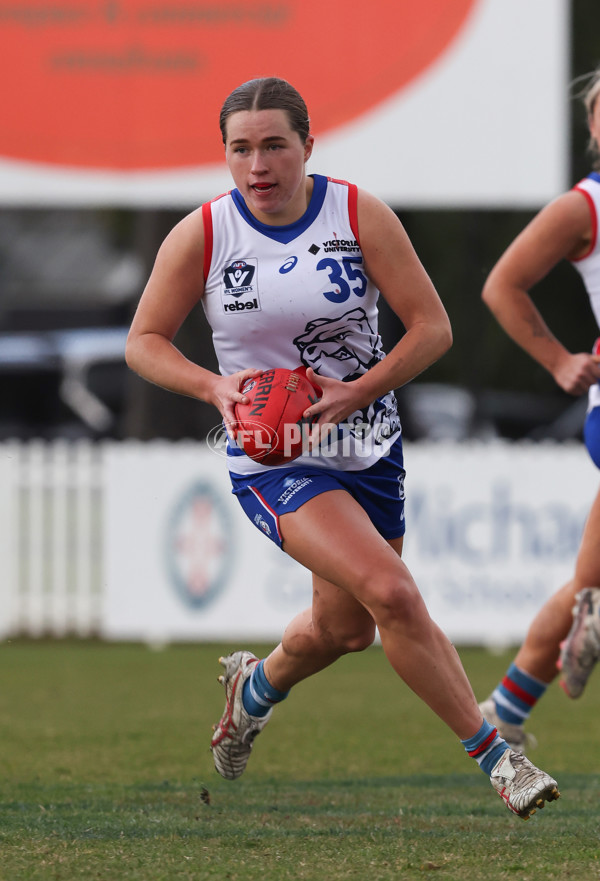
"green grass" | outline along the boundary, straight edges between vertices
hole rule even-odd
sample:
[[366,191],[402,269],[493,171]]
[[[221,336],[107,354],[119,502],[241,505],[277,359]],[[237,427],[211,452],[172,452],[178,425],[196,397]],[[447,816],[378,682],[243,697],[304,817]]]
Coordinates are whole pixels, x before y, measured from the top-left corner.
[[[0,646],[0,881],[122,881],[173,881],[197,879],[223,881],[305,881],[349,879],[379,881],[428,878],[473,881],[564,879],[596,881],[600,878],[600,679],[595,678],[581,701],[569,702],[555,684],[536,710],[530,726],[541,741],[532,758],[557,777],[563,797],[526,822],[510,815],[487,781],[444,725],[395,678],[379,648],[347,658],[295,689],[259,739],[246,774],[238,782],[225,782],[214,771],[208,746],[212,726],[222,711],[222,688],[216,684],[217,658],[228,646],[175,646],[159,652],[138,646],[66,642],[11,642]],[[513,657],[468,648],[460,652],[478,697],[486,696]],[[263,655],[269,647],[248,646]]]

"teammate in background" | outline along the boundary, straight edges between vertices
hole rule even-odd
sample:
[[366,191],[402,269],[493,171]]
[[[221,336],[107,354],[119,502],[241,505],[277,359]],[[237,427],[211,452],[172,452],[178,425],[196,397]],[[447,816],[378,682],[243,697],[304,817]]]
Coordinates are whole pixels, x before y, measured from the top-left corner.
[[[510,336],[552,375],[557,384],[568,393],[579,396],[588,391],[588,410],[584,426],[584,440],[594,464],[600,468],[600,360],[596,343],[592,353],[570,353],[551,333],[527,292],[563,259],[570,260],[582,276],[596,320],[600,327],[600,239],[597,233],[600,210],[600,68],[590,75],[583,97],[590,134],[589,146],[595,170],[573,188],[544,207],[509,247],[492,270],[483,288],[483,299]],[[537,702],[561,669],[563,688],[569,697],[576,698],[581,695],[600,653],[600,490],[594,501],[585,526],[572,579],[554,594],[541,609],[531,624],[524,642],[503,678],[491,695],[480,706],[485,717],[494,725],[515,751],[524,752],[528,741],[535,740],[522,727]]]
[[[222,660],[227,705],[210,744],[216,768],[223,777],[234,780],[244,772],[256,735],[264,729],[273,709],[295,684],[330,665],[343,654],[368,648],[378,627],[383,649],[394,670],[452,730],[485,772],[511,811],[525,818],[558,795],[556,781],[511,750],[482,715],[456,651],[432,619],[401,556],[404,530],[404,474],[400,425],[393,390],[410,381],[441,356],[452,345],[448,315],[398,219],[385,204],[351,184],[318,175],[307,176],[305,166],[314,148],[306,105],[297,91],[284,80],[268,77],[243,83],[225,100],[220,119],[225,155],[236,188],[184,217],[164,241],[133,321],[127,345],[129,367],[153,383],[215,405],[229,431],[228,461],[233,490],[249,518],[281,548],[313,573],[313,605],[290,622],[279,645],[262,661],[247,651],[237,651]],[[234,404],[246,400],[240,390],[247,379],[270,367],[297,368],[301,363],[324,394],[304,413],[335,429],[325,456],[318,447],[285,466],[265,467],[250,459],[233,443]],[[186,315],[201,301],[211,328],[220,371],[219,376],[185,358],[172,342]],[[407,330],[386,357],[377,330],[377,302],[380,291]],[[346,430],[343,452],[331,455],[336,433]]]

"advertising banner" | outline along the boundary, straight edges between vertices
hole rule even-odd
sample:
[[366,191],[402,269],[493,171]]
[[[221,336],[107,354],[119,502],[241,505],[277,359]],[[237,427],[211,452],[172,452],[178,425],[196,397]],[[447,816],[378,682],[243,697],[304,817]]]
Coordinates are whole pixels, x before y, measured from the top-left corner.
[[317,145],[308,170],[349,179],[397,206],[496,205],[538,204],[564,188],[566,163],[568,0],[377,0],[349,7],[309,0],[0,0],[0,203],[7,205],[48,205],[194,206],[230,187],[217,119],[226,94],[241,83],[256,76],[277,75],[292,81],[307,101]]
[[199,443],[110,445],[105,461],[105,503],[104,533],[106,552],[106,589],[103,601],[103,635],[110,638],[159,642],[177,640],[277,639],[292,616],[311,602],[311,575],[288,557],[247,519],[232,493],[225,460]]
[[[245,515],[231,492],[224,460],[202,444],[122,444],[107,447],[105,463],[103,635],[110,639],[132,639],[158,643],[180,640],[241,641],[257,640],[278,641],[290,620],[311,603],[311,574],[284,554]],[[406,445],[406,536],[403,556],[425,599],[432,616],[456,643],[502,645],[522,642],[529,623],[546,599],[571,576],[584,523],[596,490],[591,463],[582,445],[442,444]]]
[[403,555],[427,603],[431,614],[454,641],[465,643],[521,643],[530,622],[547,598],[572,577],[584,524],[597,490],[594,467],[582,444],[558,444],[464,443],[411,445],[407,454],[407,529]]

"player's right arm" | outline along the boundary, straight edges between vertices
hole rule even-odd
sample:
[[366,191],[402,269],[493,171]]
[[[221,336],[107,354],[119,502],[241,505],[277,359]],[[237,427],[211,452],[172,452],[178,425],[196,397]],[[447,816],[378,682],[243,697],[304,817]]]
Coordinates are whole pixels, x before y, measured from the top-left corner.
[[227,377],[216,374],[185,357],[173,342],[177,333],[190,311],[198,304],[204,293],[203,262],[204,254],[204,231],[201,208],[181,220],[168,235],[159,250],[153,269],[138,306],[127,338],[126,361],[132,370],[147,380],[168,390],[213,404],[229,422],[234,418],[233,407],[236,402],[246,400],[239,390],[246,377],[257,372],[252,370],[243,371]]
[[571,354],[549,329],[528,292],[550,272],[553,267],[563,259],[573,260],[585,254],[591,242],[592,228],[590,213],[585,196],[573,190],[564,194],[542,209],[506,250],[492,270],[484,286],[482,297],[508,335],[551,374],[561,389],[575,395],[583,394],[600,376],[600,369],[595,357],[588,353]]

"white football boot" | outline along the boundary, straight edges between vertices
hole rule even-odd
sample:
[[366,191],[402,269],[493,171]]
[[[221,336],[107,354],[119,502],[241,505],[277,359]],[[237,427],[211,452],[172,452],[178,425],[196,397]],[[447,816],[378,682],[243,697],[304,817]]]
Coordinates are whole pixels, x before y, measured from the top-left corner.
[[242,700],[243,685],[252,672],[259,659],[248,651],[238,651],[218,660],[225,669],[225,675],[219,676],[219,681],[225,686],[226,700],[225,709],[220,721],[213,729],[214,733],[211,742],[211,749],[216,770],[225,778],[232,780],[240,777],[246,767],[256,735],[264,728],[272,713],[271,709],[265,717],[260,718],[251,716],[245,710]]
[[543,808],[545,801],[551,801],[559,798],[560,794],[555,780],[546,773],[538,769],[524,756],[507,749],[492,770],[490,777],[491,784],[506,804],[509,810],[526,820],[535,813],[538,808]]
[[561,654],[557,665],[562,674],[561,685],[569,697],[578,698],[583,692],[594,667],[600,656],[600,588],[586,588],[577,594],[573,614],[573,624],[567,637],[561,645]]
[[479,709],[485,719],[497,729],[499,735],[505,740],[512,751],[519,754],[525,754],[526,748],[535,748],[537,744],[536,738],[530,733],[525,731],[522,724],[513,724],[500,719],[497,713],[494,699],[490,696],[484,701],[479,704]]

